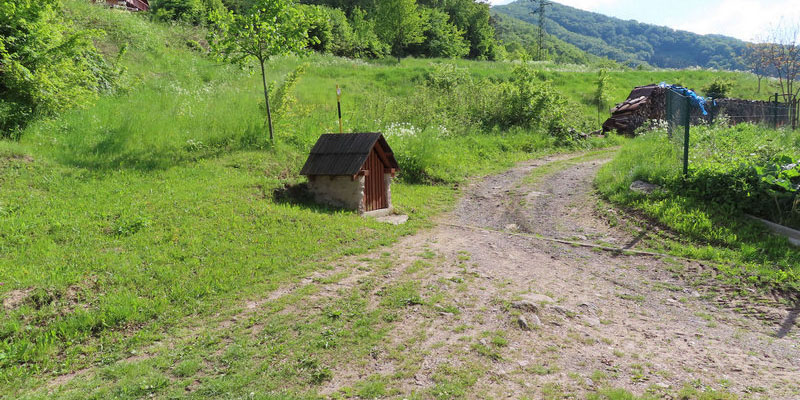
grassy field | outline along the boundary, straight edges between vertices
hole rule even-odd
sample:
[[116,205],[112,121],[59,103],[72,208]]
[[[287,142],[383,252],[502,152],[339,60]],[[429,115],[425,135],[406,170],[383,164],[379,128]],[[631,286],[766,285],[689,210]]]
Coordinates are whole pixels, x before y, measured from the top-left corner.
[[[430,62],[407,61],[399,66],[367,63],[322,56],[277,59],[269,64],[271,77],[286,94],[277,110],[276,143],[265,140],[258,76],[209,60],[183,44],[203,37],[191,29],[153,24],[136,16],[72,1],[68,9],[74,21],[109,32],[99,45],[110,57],[127,47],[119,62],[129,71],[120,93],[100,99],[92,108],[73,110],[58,118],[34,122],[17,142],[0,142],[0,250],[0,292],[5,300],[0,328],[0,379],[3,395],[12,395],[37,379],[124,357],[127,351],[154,340],[189,315],[205,316],[244,298],[253,297],[322,267],[339,257],[389,243],[430,224],[430,217],[450,207],[458,192],[452,184],[474,175],[500,170],[520,160],[557,150],[550,135],[538,130],[481,133],[461,130],[457,135],[443,135],[439,126],[409,135],[400,114],[388,109],[422,86],[420,80]],[[417,150],[425,159],[402,159],[404,167],[419,161],[428,175],[448,184],[428,185],[401,182],[393,188],[396,209],[411,216],[408,224],[398,227],[376,223],[348,212],[316,206],[282,195],[284,187],[301,182],[298,172],[309,149],[320,133],[336,131],[334,86],[343,86],[346,130],[386,131],[397,154]],[[293,70],[299,74],[295,86],[280,83]],[[476,66],[477,74],[490,74],[490,63]],[[602,146],[614,141],[594,141],[581,146]]]
[[[203,34],[192,28],[154,24],[140,17],[78,2],[68,2],[69,17],[79,24],[107,32],[97,45],[109,57],[117,57],[127,71],[118,94],[100,99],[94,106],[30,124],[17,142],[0,142],[0,297],[4,302],[0,327],[0,397],[15,398],[53,377],[92,365],[111,365],[177,333],[188,319],[210,322],[219,314],[316,270],[328,268],[337,258],[385,245],[432,224],[429,218],[450,208],[458,194],[457,184],[470,177],[501,170],[515,162],[552,152],[620,144],[621,138],[595,139],[562,147],[543,129],[482,130],[465,118],[430,122],[430,105],[413,101],[424,89],[432,64],[453,63],[475,79],[508,79],[516,64],[465,61],[417,60],[372,63],[321,56],[279,58],[269,62],[269,79],[276,82],[276,143],[266,141],[259,76],[210,60],[193,48]],[[410,215],[409,223],[399,227],[377,223],[344,211],[313,205],[285,195],[285,188],[303,181],[298,172],[318,134],[337,131],[334,85],[343,87],[344,126],[346,131],[383,131],[401,160],[401,168],[423,171],[393,186],[393,199],[399,212]],[[166,351],[137,372],[127,367],[110,367],[102,373],[115,382],[110,388],[77,392],[76,398],[113,396],[134,399],[168,387],[161,369],[174,358],[182,359],[175,376],[188,379],[197,367],[197,354],[221,339],[216,332],[203,337],[187,336],[183,355]],[[550,80],[587,124],[592,124],[593,108],[588,100],[596,73],[579,68],[540,65],[542,77]],[[611,72],[613,98],[623,100],[632,86],[664,80],[699,86],[717,74],[706,71]],[[383,314],[373,314],[355,299],[341,307],[357,310],[357,317],[334,323],[326,320],[282,321],[297,330],[305,323],[330,325],[334,329],[363,331],[362,354],[385,319]],[[314,359],[297,359],[298,386],[324,376],[325,370]],[[220,363],[235,364],[257,345],[244,340],[243,344],[220,357]],[[736,94],[751,96],[756,81],[743,74],[724,73],[737,81]],[[229,390],[246,393],[247,385],[229,387],[211,382],[205,394],[215,397]],[[320,338],[300,335],[296,343],[313,343]],[[241,371],[258,370],[267,366],[241,365]],[[445,105],[450,97],[444,92],[439,100]],[[285,81],[289,73],[296,73],[296,81]],[[48,397],[46,389],[33,396]],[[276,373],[275,382],[287,377]]]

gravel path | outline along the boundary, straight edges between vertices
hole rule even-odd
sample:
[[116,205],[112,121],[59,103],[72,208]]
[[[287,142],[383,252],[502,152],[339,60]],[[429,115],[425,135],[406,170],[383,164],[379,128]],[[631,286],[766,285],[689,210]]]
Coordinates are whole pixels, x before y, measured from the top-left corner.
[[[431,252],[439,257],[435,269],[419,279],[422,285],[451,300],[461,312],[432,314],[414,308],[404,315],[387,348],[404,350],[375,358],[375,369],[384,373],[399,370],[401,361],[418,356],[420,369],[402,383],[404,393],[420,392],[434,385],[443,365],[466,368],[487,362],[469,341],[499,331],[509,343],[498,350],[501,355],[492,360],[488,372],[476,378],[471,397],[582,397],[604,387],[624,388],[638,394],[649,393],[668,398],[687,388],[726,390],[747,398],[800,399],[800,344],[791,311],[764,299],[738,299],[735,304],[718,293],[720,288],[710,277],[704,285],[695,278],[713,276],[713,271],[699,263],[644,256],[628,256],[538,240],[532,235],[509,235],[510,231],[583,241],[611,243],[616,246],[636,249],[637,237],[610,226],[595,213],[597,201],[592,186],[593,177],[610,153],[590,159],[567,155],[531,161],[470,186],[454,212],[442,218],[443,224],[431,231],[404,240],[391,250],[398,260],[398,272],[417,259],[420,252]],[[371,373],[361,368],[341,368],[324,392],[331,393]],[[556,170],[528,184],[525,178],[535,170],[552,163],[562,163]],[[416,338],[413,346],[405,345],[411,336]]]
[[[377,376],[382,388],[362,394],[377,393],[390,398],[483,398],[580,399],[611,387],[660,398],[695,399],[697,391],[726,391],[743,398],[800,399],[800,327],[796,321],[798,314],[777,300],[721,285],[713,269],[698,262],[641,254],[614,252],[560,243],[549,238],[642,251],[637,230],[610,226],[602,215],[617,214],[624,225],[625,216],[601,206],[591,186],[596,172],[613,155],[612,151],[552,156],[519,164],[511,170],[471,183],[453,212],[440,217],[438,226],[368,254],[344,258],[304,278],[207,321],[195,321],[175,335],[116,364],[124,369],[153,359],[166,364],[185,348],[194,349],[198,337],[218,338],[205,356],[204,374],[222,373],[214,367],[230,345],[262,350],[262,339],[272,336],[268,323],[322,315],[341,300],[356,296],[366,310],[384,309],[379,344],[370,348],[369,357],[357,357],[346,352],[328,352],[326,379],[301,389],[333,398],[354,397],[354,391]],[[104,383],[105,371],[89,368],[56,377],[40,390],[50,393]],[[231,371],[231,378],[247,382],[255,393],[259,388],[258,372],[245,369]],[[408,296],[408,304],[386,306],[384,294],[400,287],[399,296]],[[205,385],[202,373],[185,389],[187,396]]]

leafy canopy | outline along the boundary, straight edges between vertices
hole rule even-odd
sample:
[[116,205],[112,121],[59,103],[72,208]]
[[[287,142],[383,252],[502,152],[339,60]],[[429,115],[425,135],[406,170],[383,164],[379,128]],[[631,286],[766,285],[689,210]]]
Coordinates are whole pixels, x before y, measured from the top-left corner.
[[378,36],[390,46],[392,55],[399,57],[402,55],[408,45],[417,44],[421,43],[425,40],[424,31],[427,22],[424,15],[420,11],[415,0],[384,0],[379,3],[377,10],[377,24],[376,28]]
[[274,56],[303,53],[309,44],[309,21],[302,11],[289,0],[258,0],[248,13],[235,14],[231,11],[216,10],[209,15],[213,26],[209,33],[209,41],[213,53],[222,60],[228,61],[242,65],[247,65],[255,59],[262,63]]

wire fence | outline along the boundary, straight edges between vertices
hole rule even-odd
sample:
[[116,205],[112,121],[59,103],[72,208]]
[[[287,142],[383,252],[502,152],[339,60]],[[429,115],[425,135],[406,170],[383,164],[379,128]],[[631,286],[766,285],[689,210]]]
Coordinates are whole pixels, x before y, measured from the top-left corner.
[[675,153],[683,167],[684,176],[688,174],[689,139],[691,119],[691,106],[689,98],[669,88],[666,94],[666,102],[665,119],[667,123],[667,129],[669,138],[675,149]]
[[781,102],[778,93],[774,96],[771,96],[769,101],[755,101],[735,99],[723,99],[710,102],[707,106],[709,113],[709,120],[712,122],[721,117],[726,118],[730,124],[747,123],[760,124],[775,129],[784,127],[794,129],[798,128],[798,115],[800,115],[797,99],[791,99],[787,101]]
[[754,101],[734,99],[725,99],[707,102],[708,116],[702,115],[699,109],[693,107],[690,98],[670,88],[666,94],[665,117],[669,139],[675,149],[674,153],[683,170],[683,175],[688,175],[690,148],[690,128],[691,124],[712,123],[719,118],[726,118],[729,124],[747,123],[760,124],[774,129],[783,128],[790,128],[794,130],[800,127],[800,99],[795,97],[781,103],[778,93],[771,97],[769,101]]

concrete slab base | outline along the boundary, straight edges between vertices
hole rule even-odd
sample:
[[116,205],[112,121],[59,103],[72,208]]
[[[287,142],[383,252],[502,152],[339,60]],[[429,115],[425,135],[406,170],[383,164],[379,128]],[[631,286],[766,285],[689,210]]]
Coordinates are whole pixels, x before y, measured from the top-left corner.
[[380,222],[393,224],[394,225],[400,225],[406,223],[408,220],[408,215],[401,215],[393,214],[388,216],[376,217],[375,219]]
[[777,224],[754,216],[747,214],[749,215],[746,216],[763,224],[775,234],[786,237],[793,245],[800,247],[800,231],[795,230],[788,227]]
[[362,213],[362,216],[374,218],[388,216],[388,215],[392,215],[394,210],[391,207],[389,208],[380,209]]

